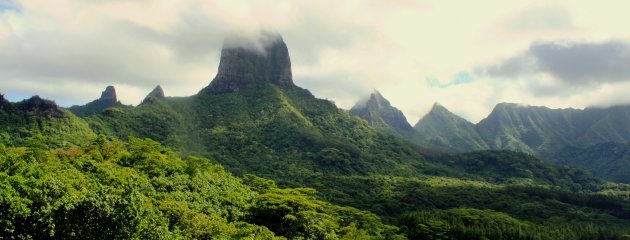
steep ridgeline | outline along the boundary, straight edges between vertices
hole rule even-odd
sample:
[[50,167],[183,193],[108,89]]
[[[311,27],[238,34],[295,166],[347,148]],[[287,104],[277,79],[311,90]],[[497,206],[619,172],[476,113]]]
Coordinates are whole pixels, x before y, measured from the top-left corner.
[[429,113],[419,120],[414,127],[417,133],[412,140],[421,145],[447,150],[468,151],[486,149],[490,149],[475,129],[475,125],[464,119],[452,113],[439,103],[435,103]]
[[376,89],[369,97],[367,100],[361,101],[351,108],[349,112],[352,115],[357,116],[367,121],[370,125],[379,130],[392,134],[397,134],[408,137],[413,133],[413,129],[402,112],[391,105],[389,101],[382,96]]
[[489,116],[481,121],[477,125],[477,129],[479,133],[489,146],[493,149],[504,149],[521,151],[533,154],[544,154],[561,147],[573,144],[572,142],[580,136],[592,122],[582,118],[580,110],[570,109],[550,109],[546,107],[528,106],[510,103],[499,103],[493,110]]
[[579,147],[587,147],[602,143],[612,142],[625,143],[630,142],[630,106],[619,106],[607,108],[565,109],[551,109],[546,107],[532,106],[526,106],[515,104],[502,103],[497,105],[489,116],[477,124],[477,130],[491,148],[503,149],[526,150],[544,155],[554,152],[559,148],[568,146]]
[[118,101],[115,88],[112,86],[107,86],[105,90],[102,93],[100,98],[81,106],[76,105],[67,109],[69,110],[78,116],[87,116],[100,113],[105,109],[113,107],[128,108],[129,106],[124,105],[119,101]]
[[[475,125],[472,132],[470,124],[450,124],[454,116],[430,113],[419,121],[415,128],[420,134],[418,143],[436,147],[444,147],[456,150],[470,150],[501,149],[519,151],[536,155],[548,160],[561,162],[584,167],[592,171],[598,176],[624,182],[630,182],[630,173],[625,173],[624,168],[609,169],[610,164],[617,166],[625,165],[617,161],[627,161],[622,158],[616,158],[614,154],[610,154],[606,151],[600,151],[603,147],[593,147],[600,144],[611,143],[625,144],[630,142],[630,106],[622,106],[607,108],[587,108],[583,110],[573,109],[552,109],[545,107],[531,106],[509,103],[499,103],[493,110],[489,116]],[[603,161],[611,164],[589,163],[585,159],[571,158],[567,156],[575,156],[576,152],[587,152],[593,161]],[[479,142],[479,135],[483,141]],[[467,134],[457,134],[463,132]]]

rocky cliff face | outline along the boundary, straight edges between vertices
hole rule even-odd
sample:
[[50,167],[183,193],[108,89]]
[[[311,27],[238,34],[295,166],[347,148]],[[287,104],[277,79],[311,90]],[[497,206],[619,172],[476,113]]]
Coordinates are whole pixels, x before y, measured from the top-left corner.
[[398,109],[392,106],[389,101],[382,96],[377,90],[370,95],[368,100],[357,103],[350,111],[350,114],[361,117],[377,128],[388,130],[393,130],[399,133],[406,133],[413,132],[413,129],[402,112]]
[[292,80],[291,64],[287,46],[279,34],[264,33],[256,39],[251,39],[235,36],[226,38],[222,49],[220,62],[217,75],[208,86],[200,92],[210,94],[219,94],[224,93],[237,92],[251,85],[262,83],[270,83],[283,88],[287,88],[295,86]]
[[105,90],[102,93],[100,98],[94,101],[97,101],[102,104],[106,105],[108,104],[112,105],[118,102],[115,88],[112,86],[107,86]]

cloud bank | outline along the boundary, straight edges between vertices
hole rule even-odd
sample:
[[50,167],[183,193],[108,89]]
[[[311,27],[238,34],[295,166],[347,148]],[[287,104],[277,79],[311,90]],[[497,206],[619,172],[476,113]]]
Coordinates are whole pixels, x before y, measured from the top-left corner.
[[[619,41],[609,41],[597,43],[573,42],[541,42],[535,43],[525,52],[492,66],[485,68],[482,72],[487,75],[506,79],[529,78],[531,89],[538,95],[553,95],[568,88],[575,94],[579,94],[581,89],[587,88],[591,89],[599,87],[603,84],[611,84],[630,81],[630,43]],[[541,83],[540,78],[545,75],[551,76],[545,80],[547,84]]]

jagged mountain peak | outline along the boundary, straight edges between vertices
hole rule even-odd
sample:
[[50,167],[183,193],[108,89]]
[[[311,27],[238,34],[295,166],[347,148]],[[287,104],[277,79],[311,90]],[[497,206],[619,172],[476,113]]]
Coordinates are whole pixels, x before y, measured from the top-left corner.
[[141,104],[144,104],[153,102],[156,100],[160,99],[164,99],[165,97],[164,91],[160,85],[157,85],[144,99]]
[[210,94],[219,94],[224,93],[237,92],[251,85],[263,83],[270,83],[283,88],[289,88],[295,86],[292,79],[291,63],[287,46],[279,34],[264,32],[255,38],[237,35],[227,37],[224,42],[217,74],[210,84],[200,92]]
[[448,109],[439,103],[437,102],[435,102],[432,107],[430,111],[429,110],[429,114],[436,113],[450,113],[452,114]]
[[383,96],[380,92],[375,89],[370,95],[370,98],[368,102],[371,102],[375,104],[379,107],[387,107],[391,106],[390,102],[384,97]]
[[423,145],[444,149],[451,149],[459,151],[468,151],[485,149],[489,148],[476,131],[474,125],[465,119],[451,112],[444,106],[436,102],[428,113],[419,120],[413,128],[419,133],[416,139],[417,142]]
[[392,129],[401,132],[412,132],[413,129],[402,112],[398,109],[392,106],[388,100],[378,91],[374,90],[366,100],[359,101],[350,111],[351,115],[359,116],[375,127],[383,129]]
[[454,113],[453,113],[444,106],[439,103],[435,102],[432,107],[430,111],[424,116],[420,119],[416,125],[416,128],[421,125],[429,119],[437,120],[437,122],[445,123],[446,121],[451,122],[456,122],[461,123],[472,124],[463,118]]

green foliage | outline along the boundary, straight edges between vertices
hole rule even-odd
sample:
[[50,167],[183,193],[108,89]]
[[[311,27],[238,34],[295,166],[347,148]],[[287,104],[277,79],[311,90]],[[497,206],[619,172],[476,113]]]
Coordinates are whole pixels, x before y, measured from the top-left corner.
[[464,154],[449,156],[447,161],[442,155],[437,158],[442,158],[450,166],[456,168],[460,168],[467,172],[475,173],[476,175],[483,176],[487,180],[499,182],[517,182],[521,179],[527,179],[534,180],[535,183],[559,186],[576,191],[587,190],[592,190],[602,182],[592,176],[589,172],[573,167],[562,165],[549,163],[528,154],[505,151],[480,151]]
[[549,157],[558,161],[559,163],[568,164],[585,168],[593,172],[594,175],[617,182],[626,183],[630,183],[630,171],[627,171],[628,166],[630,166],[630,144],[626,143],[602,143],[583,148],[573,147],[568,147],[560,150]]
[[538,225],[516,219],[508,215],[490,210],[484,210],[460,208],[444,210],[429,210],[407,213],[398,220],[404,225],[404,230],[410,239],[516,239],[547,239],[551,240],[560,239],[627,239],[623,236],[628,231],[622,226],[604,227],[586,223],[561,221],[561,223],[550,221],[545,224]]
[[275,235],[313,239],[336,239],[342,234],[349,234],[351,226],[355,226],[353,233],[379,233],[386,228],[377,217],[371,219],[373,225],[360,225],[375,229],[356,228],[360,221],[345,221],[351,218],[350,214],[367,214],[355,209],[336,211],[343,208],[315,199],[314,189],[278,189],[273,181],[249,175],[242,180],[231,175],[218,165],[212,164],[206,159],[191,157],[184,160],[169,149],[152,140],[132,138],[124,142],[100,136],[86,147],[72,147],[64,149],[41,149],[34,147],[0,147],[0,234],[1,238],[69,239],[161,239],[184,238],[204,239],[227,238],[274,239]]

